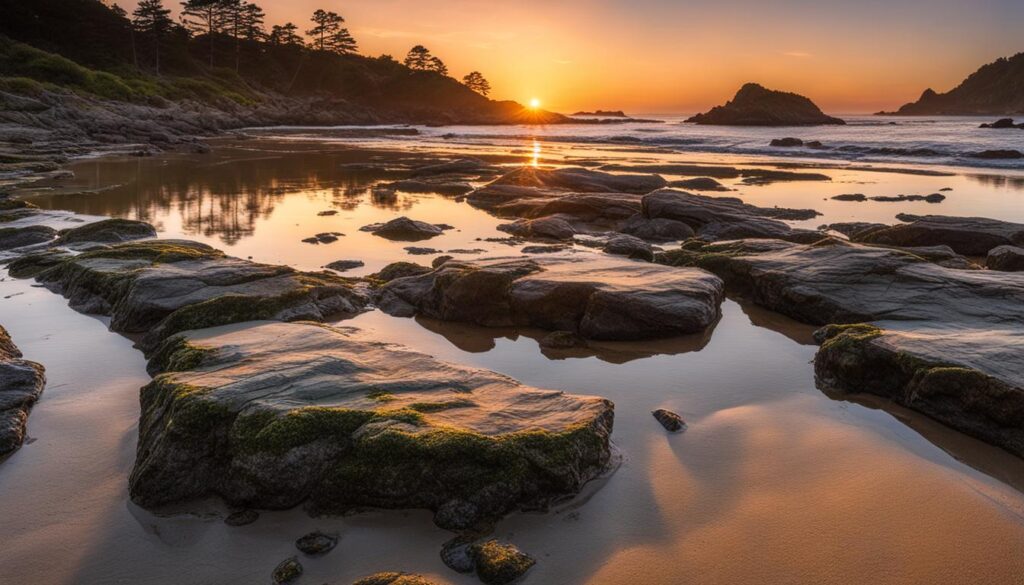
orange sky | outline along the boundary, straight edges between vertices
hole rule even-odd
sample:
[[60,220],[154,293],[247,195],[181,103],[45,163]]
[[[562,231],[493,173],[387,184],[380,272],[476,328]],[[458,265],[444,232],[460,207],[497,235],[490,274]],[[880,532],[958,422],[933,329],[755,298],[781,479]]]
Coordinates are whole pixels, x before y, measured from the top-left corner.
[[460,77],[474,68],[483,72],[493,85],[492,97],[522,101],[538,96],[546,108],[560,111],[600,108],[656,113],[689,112],[705,109],[730,97],[747,80],[809,96],[824,109],[836,113],[870,112],[894,107],[917,98],[927,86],[945,92],[983,63],[1024,50],[1024,0],[512,0],[354,0],[343,2],[320,0],[255,0],[267,11],[268,25],[291,20],[305,29],[311,12],[320,7],[343,14],[364,55],[388,53],[400,59],[413,44],[424,44],[447,63],[453,76]]

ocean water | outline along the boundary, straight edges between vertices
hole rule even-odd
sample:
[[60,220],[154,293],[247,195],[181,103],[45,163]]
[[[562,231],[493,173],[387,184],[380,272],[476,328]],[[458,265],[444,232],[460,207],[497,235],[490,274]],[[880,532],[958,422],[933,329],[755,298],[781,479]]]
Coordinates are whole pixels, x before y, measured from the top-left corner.
[[[829,396],[815,387],[813,328],[731,297],[718,323],[705,334],[648,342],[594,344],[589,349],[554,352],[540,348],[541,331],[394,318],[375,310],[344,322],[385,341],[399,343],[446,361],[498,371],[535,386],[608,397],[617,405],[613,441],[621,463],[577,497],[545,513],[515,513],[498,524],[493,536],[516,544],[539,560],[522,584],[655,585],[703,584],[1024,583],[1024,461],[880,399]],[[411,256],[405,246],[358,231],[361,226],[403,215],[456,228],[420,244],[466,259],[519,254],[519,248],[486,241],[503,221],[452,197],[429,193],[380,196],[374,185],[395,178],[386,168],[365,170],[351,165],[474,155],[506,165],[630,165],[682,162],[749,167],[811,167],[829,180],[750,185],[723,179],[729,195],[752,203],[816,209],[821,216],[794,225],[811,226],[838,221],[893,221],[898,212],[977,215],[1024,222],[1024,172],[1016,168],[978,167],[953,155],[920,163],[897,156],[834,156],[765,147],[770,138],[789,136],[860,146],[928,143],[955,152],[1001,148],[1024,131],[973,130],[980,120],[957,119],[892,126],[866,124],[812,129],[723,129],[669,123],[535,128],[416,128],[418,135],[385,135],[350,129],[252,129],[243,138],[215,140],[212,154],[82,160],[71,165],[75,178],[34,185],[23,193],[43,208],[150,221],[164,238],[187,238],[211,244],[234,256],[314,270],[336,259],[362,259],[361,276],[399,259],[427,264],[438,254]],[[142,357],[129,340],[108,330],[107,319],[76,313],[62,297],[0,271],[0,318],[24,353],[47,366],[49,384],[29,420],[30,442],[0,465],[0,583],[266,584],[276,563],[295,554],[294,540],[312,530],[337,532],[342,542],[324,558],[303,558],[303,582],[345,585],[373,571],[416,571],[443,585],[480,583],[445,567],[437,554],[452,534],[433,526],[428,511],[369,511],[334,517],[311,517],[302,509],[262,513],[257,523],[235,529],[222,523],[227,511],[220,502],[193,502],[158,512],[141,509],[128,499],[127,480],[136,452],[139,387],[148,381]],[[925,194],[945,189],[944,202],[835,202],[836,193]],[[658,407],[677,411],[690,423],[687,432],[668,436],[649,413]],[[309,245],[301,239],[326,230],[347,234],[331,245]],[[577,245],[575,252],[601,262],[632,262]]]

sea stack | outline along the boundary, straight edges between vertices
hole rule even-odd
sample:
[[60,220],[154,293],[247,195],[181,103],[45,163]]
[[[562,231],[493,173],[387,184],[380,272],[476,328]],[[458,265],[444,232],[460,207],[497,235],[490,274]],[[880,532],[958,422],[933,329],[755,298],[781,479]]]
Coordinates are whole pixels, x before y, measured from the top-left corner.
[[696,115],[685,121],[693,123],[707,125],[760,126],[792,126],[841,125],[846,124],[843,120],[826,115],[809,99],[798,94],[772,90],[755,83],[747,83],[740,89],[732,100],[721,106],[717,106],[705,113]]

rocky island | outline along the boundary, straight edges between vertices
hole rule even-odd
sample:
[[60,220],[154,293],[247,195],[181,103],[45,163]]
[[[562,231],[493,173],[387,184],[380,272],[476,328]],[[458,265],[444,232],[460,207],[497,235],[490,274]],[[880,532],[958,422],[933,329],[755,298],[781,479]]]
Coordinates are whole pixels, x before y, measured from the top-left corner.
[[797,94],[767,89],[757,83],[748,83],[741,87],[732,100],[723,105],[714,107],[707,112],[690,117],[687,122],[706,125],[749,126],[795,126],[840,125],[846,124],[843,120],[824,114],[810,99]]
[[903,115],[1003,115],[1024,114],[1024,53],[1019,53],[1011,57],[999,59],[983,66],[969,76],[956,87],[945,93],[939,93],[930,88],[925,90],[917,101],[903,105],[895,112],[884,112],[880,114]]

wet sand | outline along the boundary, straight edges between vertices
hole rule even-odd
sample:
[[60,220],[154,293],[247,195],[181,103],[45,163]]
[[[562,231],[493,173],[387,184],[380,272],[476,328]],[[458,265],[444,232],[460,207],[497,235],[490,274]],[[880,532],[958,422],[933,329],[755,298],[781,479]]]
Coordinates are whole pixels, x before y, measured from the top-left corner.
[[[539,559],[523,583],[1012,583],[1024,580],[1024,461],[881,401],[837,401],[814,388],[810,327],[730,299],[711,334],[649,343],[600,344],[595,350],[559,353],[541,351],[538,332],[489,329],[368,313],[345,322],[445,360],[497,370],[530,385],[605,396],[616,403],[615,443],[623,459],[616,472],[587,486],[584,494],[548,513],[516,513],[499,524],[496,533]],[[127,476],[134,459],[139,387],[148,381],[142,357],[129,340],[107,331],[103,320],[75,313],[59,295],[7,278],[0,282],[0,319],[27,356],[46,365],[49,384],[29,420],[30,443],[0,465],[0,557],[6,579],[21,583],[265,583],[277,562],[296,553],[293,540],[314,529],[339,532],[340,546],[322,559],[301,559],[307,571],[299,583],[345,583],[379,570],[414,570],[443,583],[479,583],[446,569],[437,553],[451,534],[435,527],[426,511],[372,511],[344,517],[311,518],[301,509],[263,514],[257,523],[236,529],[225,525],[219,503],[190,504],[188,513],[154,515],[128,502]],[[314,153],[258,153],[250,143],[247,152],[225,149],[211,156],[79,162],[71,189],[119,182],[123,187],[81,195],[38,194],[33,200],[45,207],[151,220],[165,237],[190,237],[219,247],[233,255],[311,269],[344,257],[367,261],[363,274],[394,260],[430,261],[406,255],[403,246],[358,231],[359,226],[405,213],[416,219],[454,224],[458,230],[419,245],[443,249],[480,247],[495,255],[516,249],[475,239],[496,236],[498,220],[445,196],[399,194],[397,201],[375,202],[367,190],[377,179],[338,170],[338,163],[365,156],[317,146]],[[1014,186],[970,178],[828,171],[833,183],[782,183],[732,192],[755,204],[815,208],[827,214],[811,223],[881,218],[929,204],[822,201],[840,192],[925,193],[950,185],[949,199],[926,210],[1024,220],[1024,194]],[[662,407],[677,411],[690,423],[686,433],[667,436],[649,412]],[[299,241],[322,230],[347,233],[336,244],[313,246]],[[333,207],[340,214],[321,218],[315,213]]]

